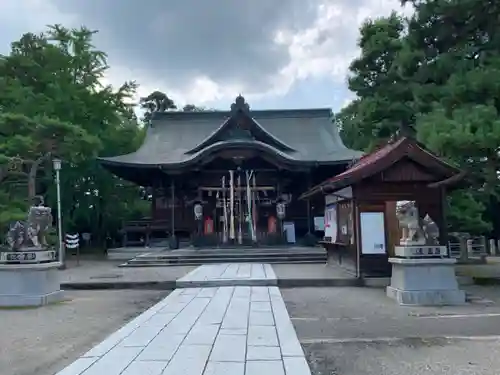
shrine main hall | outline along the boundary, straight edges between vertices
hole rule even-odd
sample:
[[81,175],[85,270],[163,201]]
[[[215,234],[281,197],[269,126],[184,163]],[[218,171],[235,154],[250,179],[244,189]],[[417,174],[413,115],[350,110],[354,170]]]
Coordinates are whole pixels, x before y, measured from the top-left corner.
[[147,188],[152,198],[151,215],[137,222],[124,224],[132,239],[134,232],[146,231],[148,241],[156,236],[174,238],[170,244],[173,249],[179,246],[179,240],[207,246],[266,244],[275,244],[281,240],[289,244],[297,243],[317,230],[322,230],[321,223],[324,213],[324,201],[322,197],[304,201],[298,199],[300,195],[319,183],[346,170],[351,163],[362,156],[361,152],[349,149],[343,143],[329,109],[253,110],[242,96],[238,96],[228,111],[213,111],[191,112],[171,111],[154,113],[143,143],[137,151],[129,154],[98,159],[103,166],[117,176]]

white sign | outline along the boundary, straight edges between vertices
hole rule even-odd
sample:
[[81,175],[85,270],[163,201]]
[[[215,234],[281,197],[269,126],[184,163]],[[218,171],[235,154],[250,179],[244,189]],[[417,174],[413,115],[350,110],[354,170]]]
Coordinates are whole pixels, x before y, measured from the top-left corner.
[[4,252],[0,253],[0,263],[36,263],[54,261],[55,259],[55,251],[19,251],[15,252]]
[[283,229],[286,235],[286,239],[288,243],[295,243],[296,241],[295,229],[295,225],[294,222],[284,222],[283,225]]
[[384,212],[362,212],[360,215],[361,237],[361,254],[386,254],[385,230],[384,217]]
[[329,238],[332,243],[336,242],[337,238],[337,214],[336,205],[330,205],[325,208],[324,219],[325,234],[324,235],[325,238]]
[[320,216],[318,217],[314,217],[314,230],[317,231],[324,231],[325,227],[325,218]]
[[328,206],[328,205],[338,203],[336,202],[352,199],[353,196],[351,187],[347,187],[338,191],[333,194],[329,194],[325,196],[325,205]]

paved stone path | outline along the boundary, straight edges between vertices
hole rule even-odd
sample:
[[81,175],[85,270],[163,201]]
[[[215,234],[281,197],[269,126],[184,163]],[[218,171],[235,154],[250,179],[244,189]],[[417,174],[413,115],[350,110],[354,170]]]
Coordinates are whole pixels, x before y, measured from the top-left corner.
[[85,354],[57,375],[247,375],[310,375],[310,371],[278,287],[259,287],[237,286],[230,287],[196,288],[177,289],[162,301],[139,316]]
[[277,285],[277,278],[275,273],[270,264],[248,263],[228,263],[226,264],[213,264],[200,266],[183,277],[177,280],[176,284],[178,288],[189,287],[232,286],[264,286]]

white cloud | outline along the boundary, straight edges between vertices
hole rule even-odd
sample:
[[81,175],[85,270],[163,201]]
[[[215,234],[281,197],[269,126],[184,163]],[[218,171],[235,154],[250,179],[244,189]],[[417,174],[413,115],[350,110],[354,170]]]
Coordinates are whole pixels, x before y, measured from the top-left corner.
[[394,9],[399,9],[399,0],[246,0],[213,0],[205,2],[197,0],[184,0],[180,2],[150,1],[147,6],[135,0],[108,0],[104,2],[95,0],[1,0],[0,5],[1,36],[0,48],[27,31],[41,31],[46,24],[61,23],[71,27],[83,24],[101,31],[96,39],[97,46],[109,53],[111,69],[105,80],[117,85],[134,78],[140,85],[138,96],[144,96],[156,89],[167,92],[178,104],[193,103],[200,105],[217,101],[232,100],[239,92],[249,99],[285,95],[292,87],[309,78],[324,78],[333,85],[344,85],[348,66],[357,53],[356,43],[359,27],[366,18],[387,15]]

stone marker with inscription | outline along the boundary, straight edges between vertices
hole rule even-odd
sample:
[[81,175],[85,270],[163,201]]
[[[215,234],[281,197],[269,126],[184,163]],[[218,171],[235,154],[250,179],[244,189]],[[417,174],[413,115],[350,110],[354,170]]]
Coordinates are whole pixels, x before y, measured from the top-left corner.
[[52,223],[51,208],[43,206],[43,197],[36,197],[35,203],[29,210],[26,222],[17,221],[11,226],[7,235],[8,248],[0,251],[0,306],[38,306],[59,301],[63,298],[63,293],[60,289],[60,285],[56,269],[61,265],[56,259],[56,253],[48,244],[46,237]]
[[391,284],[387,288],[387,295],[402,305],[456,305],[465,303],[465,292],[459,289],[454,268],[456,260],[448,257],[448,248],[439,244],[439,231],[436,224],[427,215],[423,221],[419,219],[418,210],[414,202],[410,202],[397,214],[403,234],[399,246],[395,246],[394,257],[388,259],[392,264],[392,271]]

